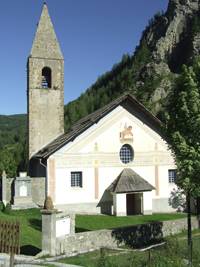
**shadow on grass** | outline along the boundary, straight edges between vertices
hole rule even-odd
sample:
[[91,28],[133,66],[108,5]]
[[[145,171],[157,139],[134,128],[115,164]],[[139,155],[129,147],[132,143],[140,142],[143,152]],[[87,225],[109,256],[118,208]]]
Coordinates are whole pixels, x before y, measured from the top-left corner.
[[21,246],[20,249],[20,254],[32,256],[34,256],[41,252],[42,250],[34,246],[30,245],[24,245],[26,246]]
[[75,227],[75,233],[85,232],[89,231],[93,231],[88,229],[77,227]]
[[35,230],[42,231],[42,220],[40,219],[36,219],[33,218],[29,219],[30,226],[29,224],[29,226],[33,227]]

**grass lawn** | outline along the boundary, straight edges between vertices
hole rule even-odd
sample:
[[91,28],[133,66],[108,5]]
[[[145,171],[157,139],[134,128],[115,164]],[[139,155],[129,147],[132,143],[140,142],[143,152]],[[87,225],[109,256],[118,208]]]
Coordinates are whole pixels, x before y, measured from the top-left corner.
[[[125,226],[137,224],[141,224],[155,222],[167,220],[183,218],[186,217],[186,214],[175,213],[173,214],[157,214],[142,216],[134,216],[120,217],[101,215],[76,215],[76,232],[79,232],[96,230],[113,228]],[[28,210],[24,210],[12,211],[12,215],[6,215],[4,212],[0,211],[0,218],[9,221],[21,221],[21,232],[20,236],[21,254],[30,255],[35,255],[41,251],[42,242],[41,241],[42,235],[41,230],[42,216],[39,209],[32,209]]]
[[20,210],[12,211],[12,214],[10,215],[5,214],[4,212],[0,211],[0,217],[2,220],[9,221],[21,221],[20,243],[21,250],[21,254],[30,255],[35,255],[41,251],[42,245],[41,241],[42,237],[41,227],[42,217],[41,212],[37,209],[31,209],[29,210]]
[[144,215],[132,216],[118,217],[114,216],[98,215],[76,215],[76,219],[75,223],[76,229],[76,233],[81,232],[87,231],[91,231],[103,229],[115,228],[120,227],[133,225],[150,223],[169,220],[185,218],[187,217],[187,214],[179,213],[174,213],[168,214],[163,213],[163,214]]
[[[149,261],[149,252],[147,251],[140,252],[120,253],[117,251],[104,249],[104,255],[102,259],[100,251],[96,251],[84,254],[71,258],[67,258],[55,261],[60,263],[71,264],[90,267],[96,267],[94,266],[103,267],[130,267],[134,266],[141,267],[147,266],[156,267],[177,267],[186,266],[186,262],[190,259],[190,251],[188,251],[187,240],[187,231],[184,231],[183,233],[173,236],[165,238],[166,245],[151,250],[151,264]],[[200,253],[199,249],[200,245],[200,229],[199,229],[192,232],[193,236],[193,266],[199,266],[200,258]],[[131,247],[126,246],[125,248],[131,249]],[[51,266],[47,264],[46,266]]]

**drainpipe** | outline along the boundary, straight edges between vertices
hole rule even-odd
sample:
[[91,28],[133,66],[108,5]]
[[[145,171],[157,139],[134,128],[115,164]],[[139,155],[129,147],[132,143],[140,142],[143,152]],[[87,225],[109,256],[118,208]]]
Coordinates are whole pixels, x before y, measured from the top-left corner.
[[49,196],[48,195],[48,183],[47,170],[47,166],[42,163],[42,159],[40,158],[39,160],[39,164],[43,166],[44,168],[45,166],[46,172],[46,190],[45,197]]

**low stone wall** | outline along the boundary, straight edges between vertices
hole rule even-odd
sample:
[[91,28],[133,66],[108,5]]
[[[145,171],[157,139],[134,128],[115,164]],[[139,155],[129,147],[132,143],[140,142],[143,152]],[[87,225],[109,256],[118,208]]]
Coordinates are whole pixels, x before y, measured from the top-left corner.
[[14,194],[14,178],[6,178],[6,199],[5,199],[7,203],[12,203]]
[[[44,177],[31,177],[31,192],[33,203],[37,203],[41,205],[43,205],[44,204],[46,188],[46,178]],[[14,190],[14,179],[16,178],[6,178],[6,175],[4,175],[4,178],[2,175],[2,181],[3,186],[2,191],[2,201],[13,204]],[[5,182],[4,184],[3,182],[4,180]]]
[[33,203],[37,203],[41,205],[44,205],[46,189],[46,178],[44,177],[31,177],[31,191]]
[[[187,218],[174,220],[155,223],[145,224],[125,227],[107,230],[103,230],[87,232],[79,233],[73,235],[63,236],[56,239],[56,254],[59,255],[62,253],[71,254],[75,252],[79,252],[88,250],[103,246],[113,247],[117,247],[120,245],[131,244],[129,245],[145,242],[152,240],[161,238],[172,234],[181,233],[185,229],[187,229]],[[200,225],[200,218],[196,217],[192,217],[192,229],[197,229]]]

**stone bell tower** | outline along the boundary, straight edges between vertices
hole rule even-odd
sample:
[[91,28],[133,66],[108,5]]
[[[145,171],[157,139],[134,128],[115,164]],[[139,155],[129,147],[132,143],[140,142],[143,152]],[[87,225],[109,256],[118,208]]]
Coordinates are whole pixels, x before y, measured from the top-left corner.
[[64,132],[64,59],[58,43],[46,4],[44,4],[43,10],[39,22],[27,64],[27,84],[28,122],[28,153],[29,161],[36,152],[55,138]]

